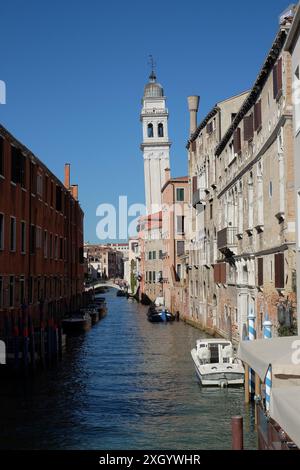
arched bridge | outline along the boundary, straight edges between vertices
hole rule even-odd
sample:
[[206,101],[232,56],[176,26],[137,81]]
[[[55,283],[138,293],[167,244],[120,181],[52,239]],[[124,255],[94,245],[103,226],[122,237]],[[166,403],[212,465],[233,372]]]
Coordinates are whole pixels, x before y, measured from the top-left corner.
[[117,284],[112,281],[113,280],[109,280],[107,281],[97,281],[85,287],[85,291],[88,291],[94,289],[95,291],[103,287],[113,288],[119,290],[121,290],[121,287]]

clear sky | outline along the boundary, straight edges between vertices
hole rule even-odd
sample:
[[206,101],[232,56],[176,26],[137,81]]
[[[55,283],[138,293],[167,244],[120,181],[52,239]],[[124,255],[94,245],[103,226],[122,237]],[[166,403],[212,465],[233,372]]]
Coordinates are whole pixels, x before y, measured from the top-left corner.
[[96,207],[102,203],[117,204],[119,195],[128,195],[129,204],[144,201],[143,159],[139,147],[141,139],[141,128],[139,117],[143,88],[149,76],[148,55],[152,53],[157,64],[157,78],[164,88],[170,113],[169,132],[173,144],[171,148],[171,169],[173,176],[185,175],[187,171],[186,145],[189,119],[186,98],[190,93],[201,95],[199,119],[218,101],[245,90],[251,86],[278,29],[278,16],[289,4],[288,0],[216,0],[212,2],[199,0],[84,0],[53,0],[49,1],[33,0],[2,0],[0,7],[0,79],[7,83],[7,105],[0,105],[0,122],[38,156],[62,180],[64,162],[71,162],[72,182],[79,184],[79,198],[85,214],[85,240],[96,241]]

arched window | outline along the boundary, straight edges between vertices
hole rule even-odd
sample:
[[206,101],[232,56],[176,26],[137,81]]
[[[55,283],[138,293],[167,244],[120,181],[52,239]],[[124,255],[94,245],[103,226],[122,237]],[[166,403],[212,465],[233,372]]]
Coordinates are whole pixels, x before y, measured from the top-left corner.
[[147,129],[147,134],[149,138],[153,137],[153,124],[149,123],[151,124],[148,124]]
[[164,137],[164,132],[163,125],[164,124],[160,123],[158,125],[158,137]]

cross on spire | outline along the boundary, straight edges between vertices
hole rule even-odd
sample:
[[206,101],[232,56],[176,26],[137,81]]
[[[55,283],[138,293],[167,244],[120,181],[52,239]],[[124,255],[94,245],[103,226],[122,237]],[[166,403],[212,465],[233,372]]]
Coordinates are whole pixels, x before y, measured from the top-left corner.
[[151,82],[155,82],[156,80],[155,68],[156,64],[155,62],[152,54],[150,54],[149,57],[148,64],[149,64],[151,68],[151,72],[149,77],[150,81]]

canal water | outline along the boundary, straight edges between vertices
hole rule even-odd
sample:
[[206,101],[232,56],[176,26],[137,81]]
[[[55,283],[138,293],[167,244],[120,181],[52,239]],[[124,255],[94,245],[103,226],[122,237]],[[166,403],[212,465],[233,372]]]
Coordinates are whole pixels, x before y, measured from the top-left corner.
[[165,324],[154,324],[147,322],[146,307],[122,297],[116,297],[115,291],[111,289],[106,295],[108,306],[108,315],[87,333],[81,336],[68,338],[66,352],[62,363],[56,368],[26,382],[19,380],[0,382],[0,449],[15,449],[191,449],[230,449],[231,443],[230,417],[240,413],[244,416],[245,448],[256,448],[253,410],[244,406],[242,389],[206,389],[199,386],[194,372],[190,351],[203,332],[181,322]]

